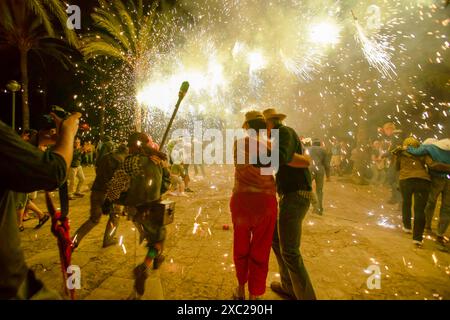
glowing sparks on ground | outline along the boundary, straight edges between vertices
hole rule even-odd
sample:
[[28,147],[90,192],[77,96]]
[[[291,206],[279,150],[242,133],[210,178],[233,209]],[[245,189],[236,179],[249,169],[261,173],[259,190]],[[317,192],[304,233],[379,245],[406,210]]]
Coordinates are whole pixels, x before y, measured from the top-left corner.
[[192,233],[193,234],[195,235],[196,234],[198,229],[200,225],[200,224],[195,222],[194,225]]
[[438,262],[438,260],[436,256],[434,252],[432,255],[432,257],[433,261],[436,266]]

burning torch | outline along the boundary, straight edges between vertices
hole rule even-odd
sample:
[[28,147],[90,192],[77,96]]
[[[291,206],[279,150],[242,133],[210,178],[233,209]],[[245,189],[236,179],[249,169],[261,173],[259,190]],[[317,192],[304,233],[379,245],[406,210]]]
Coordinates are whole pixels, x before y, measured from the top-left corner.
[[190,85],[189,86],[189,82],[185,81],[186,82],[183,82],[180,88],[178,101],[177,102],[173,113],[165,132],[159,147],[161,151],[162,150],[165,143],[170,130],[181,103],[184,98],[185,97]]

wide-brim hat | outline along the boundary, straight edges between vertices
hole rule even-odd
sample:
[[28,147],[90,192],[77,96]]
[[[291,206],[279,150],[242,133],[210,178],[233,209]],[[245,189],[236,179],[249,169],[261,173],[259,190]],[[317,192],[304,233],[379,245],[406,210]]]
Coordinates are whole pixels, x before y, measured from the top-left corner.
[[244,125],[248,122],[254,120],[259,120],[257,119],[264,120],[264,118],[263,114],[259,111],[258,111],[253,110],[246,113],[245,114],[245,118]]
[[263,111],[263,115],[266,120],[273,119],[278,119],[283,120],[287,117],[285,114],[279,113],[274,108],[270,108]]

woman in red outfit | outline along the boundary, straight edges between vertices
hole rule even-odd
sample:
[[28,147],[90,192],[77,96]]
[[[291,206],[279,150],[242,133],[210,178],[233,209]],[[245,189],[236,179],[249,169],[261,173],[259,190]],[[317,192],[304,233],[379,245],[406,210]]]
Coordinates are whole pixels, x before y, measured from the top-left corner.
[[[260,131],[266,131],[266,124],[262,113],[257,111],[251,111],[246,113],[243,127],[248,133],[244,139],[236,141],[234,150],[235,168],[235,181],[230,204],[234,229],[234,237],[233,254],[238,282],[238,286],[233,293],[233,297],[238,300],[245,300],[245,286],[248,282],[249,300],[258,299],[265,293],[269,259],[274,229],[277,216],[277,204],[275,180],[273,175],[265,175],[261,173],[262,166],[258,160],[259,149],[264,148],[262,152],[263,156],[270,147],[265,138],[259,135]],[[298,167],[309,167],[309,161],[307,156],[295,154],[289,166]]]
[[[245,284],[248,283],[248,288],[251,300],[256,299],[265,293],[269,259],[274,228],[277,215],[277,205],[275,181],[273,175],[262,175],[258,164],[250,164],[249,159],[257,159],[257,148],[249,148],[251,142],[260,147],[267,147],[262,138],[259,137],[259,130],[266,130],[266,126],[262,112],[252,111],[246,114],[243,128],[247,130],[251,129],[254,134],[250,134],[245,138],[235,142],[235,182],[231,199],[230,206],[234,228],[234,244],[233,251],[235,267],[239,285],[233,294],[234,298],[240,300],[245,299]],[[241,163],[239,155],[245,155],[245,163]]]

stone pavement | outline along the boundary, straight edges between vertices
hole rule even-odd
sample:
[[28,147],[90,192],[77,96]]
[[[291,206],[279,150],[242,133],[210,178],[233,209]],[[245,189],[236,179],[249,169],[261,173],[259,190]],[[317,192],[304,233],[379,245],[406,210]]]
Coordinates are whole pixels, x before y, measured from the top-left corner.
[[[433,240],[426,240],[424,248],[419,250],[413,248],[410,236],[402,233],[400,229],[401,214],[396,206],[382,205],[388,194],[388,190],[367,186],[356,186],[344,180],[333,180],[325,185],[325,215],[319,216],[309,213],[305,219],[301,247],[304,259],[319,299],[450,299],[450,254],[439,251]],[[165,252],[166,260],[159,271],[151,271],[144,299],[230,299],[232,290],[236,285],[235,273],[232,256],[232,227],[228,204],[233,183],[233,166],[207,166],[207,178],[191,183],[195,192],[187,197],[171,198],[177,201],[175,222],[169,226]],[[73,255],[72,263],[81,267],[81,290],[76,291],[78,299],[126,299],[132,291],[132,268],[143,260],[147,248],[138,244],[132,223],[122,216],[117,235],[123,237],[123,247],[117,246],[101,249],[103,233],[107,219],[103,217],[99,225],[87,235]],[[62,291],[62,283],[56,241],[50,233],[48,224],[38,231],[32,230],[37,220],[32,220],[25,223],[26,230],[22,234],[22,242],[28,263],[50,288]],[[87,219],[89,210],[89,196],[71,202],[71,229],[73,233]],[[367,280],[370,275],[366,269],[373,265],[378,265],[381,271],[381,289],[371,291],[367,286]],[[276,259],[272,253],[267,284],[278,278]],[[87,182],[92,183],[94,173],[92,168],[86,168]],[[279,299],[268,287],[264,299]],[[37,203],[44,208],[42,193]],[[230,230],[224,230],[224,225],[230,226]]]

